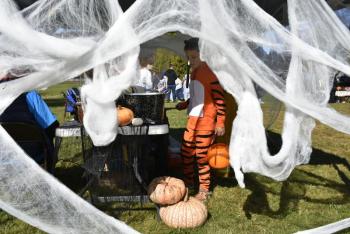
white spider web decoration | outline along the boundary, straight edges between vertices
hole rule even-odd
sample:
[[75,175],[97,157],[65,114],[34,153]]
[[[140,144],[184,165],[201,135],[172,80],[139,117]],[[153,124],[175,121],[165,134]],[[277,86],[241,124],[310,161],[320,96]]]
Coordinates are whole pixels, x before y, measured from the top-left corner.
[[[124,89],[130,86],[139,71],[138,60],[140,45],[168,32],[178,31],[184,34],[200,38],[201,56],[216,73],[221,84],[238,102],[238,113],[234,121],[230,147],[231,163],[240,186],[244,187],[244,172],[254,172],[279,180],[285,180],[296,166],[309,161],[311,150],[311,135],[316,119],[341,132],[350,134],[350,118],[337,112],[327,105],[335,71],[350,75],[349,56],[350,32],[341,22],[324,0],[288,0],[290,32],[250,0],[137,0],[124,14],[116,0],[41,0],[22,12],[18,12],[12,0],[0,0],[0,74],[5,74],[13,69],[28,68],[34,71],[23,78],[0,84],[0,114],[21,92],[50,86],[72,78],[94,67],[94,80],[81,88],[85,111],[84,125],[95,145],[106,145],[116,138],[115,101]],[[129,233],[135,232],[125,224],[106,215],[94,208],[41,169],[19,148],[5,131],[0,126],[0,207],[9,213],[47,232],[54,233]],[[283,146],[276,155],[270,155],[267,147],[262,111],[255,91],[253,81],[286,105],[283,133]],[[274,61],[283,61],[278,65],[261,57],[257,51],[262,48],[267,48],[275,54]],[[274,39],[265,35],[273,33]]]

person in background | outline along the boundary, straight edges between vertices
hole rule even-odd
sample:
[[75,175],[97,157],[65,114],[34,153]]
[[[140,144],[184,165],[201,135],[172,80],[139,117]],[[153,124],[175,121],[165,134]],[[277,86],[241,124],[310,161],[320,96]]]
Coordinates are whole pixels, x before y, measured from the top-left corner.
[[[43,129],[46,136],[48,140],[49,155],[53,153],[54,145],[53,140],[55,136],[55,131],[59,124],[56,117],[51,111],[45,102],[38,93],[37,91],[30,91],[22,94],[14,100],[0,116],[0,122],[21,122],[25,123],[34,124]],[[42,149],[35,148],[35,146],[26,145],[25,151],[27,152],[29,156],[33,158],[38,164],[42,164],[44,160]],[[0,82],[9,81],[13,79],[17,79],[18,77],[11,78],[11,75],[6,75],[8,76],[0,78]]]
[[188,82],[189,84],[187,85],[187,75],[185,75],[183,79],[183,84],[182,82],[183,90],[183,98],[184,100],[188,100],[190,97],[190,93],[189,88],[191,76],[189,74],[189,82]]
[[[194,175],[198,175],[199,185],[199,190],[195,197],[200,200],[204,201],[208,198],[211,180],[210,173],[210,167],[208,163],[207,153],[210,146],[214,140],[215,136],[223,136],[225,132],[225,126],[226,108],[224,98],[224,92],[216,76],[206,63],[201,60],[198,43],[198,38],[192,38],[185,41],[185,45],[184,49],[192,70],[190,88],[190,99],[184,102],[181,102],[176,105],[177,110],[182,110],[188,108],[188,118],[185,132],[184,133],[181,149],[181,153],[183,164],[184,180],[186,184],[190,188],[194,186]],[[198,169],[198,173],[195,173],[195,168]]]
[[177,95],[175,95],[177,100],[184,101],[183,93],[182,80],[178,77],[175,81],[175,86],[176,84],[175,90],[175,94]]
[[158,90],[158,85],[160,81],[160,78],[156,71],[153,69],[151,70],[152,76],[152,89],[154,90]]
[[169,69],[166,71],[164,75],[167,79],[167,88],[169,91],[166,98],[167,101],[170,101],[170,92],[172,95],[172,99],[174,103],[176,100],[176,93],[175,95],[176,86],[175,81],[177,78],[178,77],[175,71],[174,72],[174,67],[171,63],[169,66]]
[[149,69],[153,67],[150,63],[149,65],[148,59],[142,58],[140,60],[140,65],[141,67],[140,71],[140,75],[139,79],[135,85],[141,87],[145,89],[145,91],[151,91],[153,87],[152,80],[152,75]]
[[165,94],[169,93],[168,92],[167,85],[167,77],[165,76],[163,76],[161,80],[159,82],[157,86],[158,93],[159,92]]

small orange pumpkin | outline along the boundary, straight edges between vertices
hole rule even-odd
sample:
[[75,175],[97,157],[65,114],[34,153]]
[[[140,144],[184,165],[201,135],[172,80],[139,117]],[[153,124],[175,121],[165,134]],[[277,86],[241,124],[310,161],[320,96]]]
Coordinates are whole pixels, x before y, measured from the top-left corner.
[[148,194],[150,198],[154,203],[162,205],[169,205],[174,204],[180,201],[184,196],[186,192],[185,184],[182,180],[172,177],[162,176],[164,177],[158,177],[154,179],[153,179],[148,188]]
[[188,197],[188,193],[187,191],[184,200],[177,203],[173,205],[161,207],[159,213],[162,220],[165,224],[173,228],[193,228],[201,226],[206,220],[208,214],[207,209],[204,203],[193,197]]
[[133,118],[134,118],[134,114],[132,110],[128,108],[120,106],[118,106],[117,109],[117,115],[119,126],[125,126],[131,123]]
[[208,156],[209,165],[213,168],[217,169],[221,169],[225,168],[229,166],[229,154],[228,147],[226,144],[222,143],[218,143],[210,146],[210,147],[208,150],[207,156]]

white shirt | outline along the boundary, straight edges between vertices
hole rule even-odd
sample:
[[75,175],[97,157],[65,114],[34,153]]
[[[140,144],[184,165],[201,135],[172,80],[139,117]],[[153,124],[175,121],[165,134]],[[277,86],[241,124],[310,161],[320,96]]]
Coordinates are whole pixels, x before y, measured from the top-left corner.
[[151,88],[153,87],[152,80],[152,75],[150,71],[145,67],[140,69],[140,78],[138,83],[136,84],[138,85],[145,88],[147,90],[153,89]]
[[[190,94],[189,87],[186,87],[187,80],[187,76],[185,75],[183,79],[183,89],[184,99],[186,100],[190,98]],[[191,79],[189,79],[189,86],[191,83]]]
[[203,84],[200,81],[194,80],[189,84],[190,98],[191,96],[188,108],[188,115],[191,116],[199,117],[203,117],[203,111],[205,95],[204,88]]
[[160,92],[164,91],[167,87],[167,77],[165,76],[164,75],[163,79],[160,80],[158,84],[158,91]]
[[182,82],[178,77],[175,81],[176,88],[174,89],[177,90],[182,88]]

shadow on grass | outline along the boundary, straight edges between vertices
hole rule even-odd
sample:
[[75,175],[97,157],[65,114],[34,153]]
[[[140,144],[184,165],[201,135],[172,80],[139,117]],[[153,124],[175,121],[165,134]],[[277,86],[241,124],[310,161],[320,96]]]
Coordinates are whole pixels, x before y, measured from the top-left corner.
[[[333,164],[333,166],[337,172],[339,176],[342,180],[347,186],[347,187],[350,191],[350,180],[343,171],[341,171],[339,167],[335,164]],[[348,170],[350,171],[349,167]]]
[[[251,174],[246,174],[245,179],[247,187],[252,193],[248,196],[243,208],[246,216],[249,220],[253,213],[266,215],[270,217],[280,219],[285,217],[289,214],[298,210],[298,204],[301,199],[308,202],[323,204],[344,204],[350,202],[349,196],[350,190],[350,181],[344,172],[340,169],[338,165],[344,165],[346,169],[350,171],[349,161],[336,155],[330,154],[314,148],[309,165],[332,165],[335,169],[342,180],[344,184],[334,181],[301,169],[296,169],[287,181],[282,182],[282,186],[279,193],[269,187],[264,185],[259,179],[257,175]],[[310,185],[329,188],[336,190],[343,195],[338,198],[313,198],[306,196],[306,186]],[[281,136],[275,133],[267,132],[268,140],[268,144],[271,154],[276,154],[280,148],[282,143]],[[268,193],[280,196],[280,201],[278,210],[274,210],[270,207],[267,196]]]
[[[345,184],[349,185],[350,181],[350,179],[346,176],[344,172],[341,171],[337,165],[343,165],[349,172],[350,170],[350,165],[348,161],[346,159],[336,155],[324,152],[324,151],[314,148],[313,148],[309,163],[307,164],[312,165],[332,165],[338,173],[338,174]],[[269,131],[267,132],[268,140],[268,144],[271,154],[276,154],[280,148],[282,144],[282,142],[281,135]],[[328,183],[337,183],[333,181],[330,181],[324,178],[305,171],[302,172],[308,175],[307,176],[313,177],[321,180],[328,181]],[[322,185],[320,184],[313,184],[316,185]]]
[[[107,204],[99,204],[95,206],[99,208],[98,209],[102,210],[107,214],[114,217],[114,218],[118,218],[126,212],[129,214],[129,218],[128,223],[131,223],[136,220],[133,219],[138,219],[138,217],[130,214],[133,212],[144,212],[145,214],[150,211],[155,213],[154,214],[156,215],[156,208],[154,207],[131,207],[128,204],[123,206],[117,207],[111,207],[111,204]],[[135,204],[138,205],[140,204]]]
[[[314,148],[311,150],[313,150],[308,164],[315,165],[326,165],[341,164],[347,167],[350,172],[350,166],[349,162],[345,159],[333,154],[330,154],[318,149]],[[273,132],[267,131],[268,146],[270,151],[272,155],[278,153],[279,149],[280,149],[282,144],[282,140],[281,135]]]
[[273,218],[281,219],[285,217],[289,214],[293,212],[297,211],[299,200],[305,195],[306,189],[304,185],[300,184],[295,185],[287,181],[283,182],[281,190],[279,194],[280,196],[279,208],[276,211],[271,208],[268,201],[267,195],[270,190],[261,183],[252,175],[246,175],[246,180],[247,189],[251,190],[252,192],[247,198],[244,204],[243,209],[247,218],[251,219],[253,213],[266,215]]
[[56,168],[56,170],[55,174],[56,178],[68,187],[73,191],[77,193],[78,192],[83,188],[86,183],[86,179],[83,178],[84,169],[77,165],[75,165],[71,167],[60,167]]

